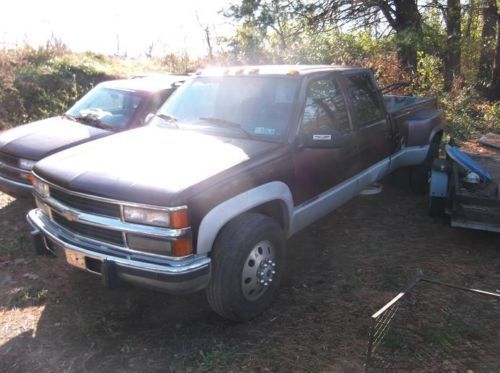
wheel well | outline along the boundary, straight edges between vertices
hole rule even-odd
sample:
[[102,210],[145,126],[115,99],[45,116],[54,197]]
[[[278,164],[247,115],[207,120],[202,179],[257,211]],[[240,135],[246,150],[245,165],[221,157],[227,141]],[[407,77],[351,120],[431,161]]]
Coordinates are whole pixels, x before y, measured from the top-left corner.
[[288,216],[286,212],[286,207],[284,203],[278,200],[273,200],[259,205],[236,216],[224,224],[217,234],[218,237],[221,232],[230,222],[235,220],[244,215],[250,213],[255,213],[264,215],[269,217],[273,219],[278,223],[285,233],[285,236],[288,230],[289,226],[289,220]]
[[273,200],[265,203],[261,205],[255,207],[246,212],[250,212],[259,213],[268,216],[274,219],[281,227],[285,232],[288,228],[288,216],[284,212],[286,208],[283,205],[283,203],[277,200]]
[[439,130],[441,131],[436,132],[431,140],[432,143],[435,140],[441,141],[443,134],[443,130]]
[[443,136],[443,131],[442,129],[430,135],[429,142],[429,144],[435,143],[440,144]]

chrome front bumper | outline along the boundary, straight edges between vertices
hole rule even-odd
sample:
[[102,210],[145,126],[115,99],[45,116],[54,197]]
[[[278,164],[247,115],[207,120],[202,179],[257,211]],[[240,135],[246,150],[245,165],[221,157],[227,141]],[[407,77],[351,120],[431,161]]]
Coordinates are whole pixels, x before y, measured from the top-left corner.
[[31,234],[37,247],[37,252],[48,251],[56,256],[65,258],[68,263],[95,274],[102,276],[104,285],[111,287],[117,283],[122,281],[172,293],[187,293],[196,291],[205,288],[210,278],[210,258],[205,256],[199,257],[192,257],[175,260],[151,257],[126,252],[113,247],[74,235],[57,225],[38,209],[34,209],[28,213],[27,220],[32,228]]

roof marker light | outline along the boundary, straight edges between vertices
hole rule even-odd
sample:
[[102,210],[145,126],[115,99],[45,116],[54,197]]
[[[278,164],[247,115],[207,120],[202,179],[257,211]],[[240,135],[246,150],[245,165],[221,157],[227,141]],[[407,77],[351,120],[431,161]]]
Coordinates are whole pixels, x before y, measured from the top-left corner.
[[258,74],[259,72],[259,68],[252,68],[248,70],[247,73],[250,74]]
[[286,74],[289,75],[298,75],[299,73],[299,71],[297,70],[288,70]]

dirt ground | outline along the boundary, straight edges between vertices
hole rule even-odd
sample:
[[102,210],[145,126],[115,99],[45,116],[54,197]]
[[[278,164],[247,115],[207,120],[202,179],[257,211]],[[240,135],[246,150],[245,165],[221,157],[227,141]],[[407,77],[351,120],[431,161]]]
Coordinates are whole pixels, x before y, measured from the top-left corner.
[[0,372],[42,372],[119,371],[123,372],[178,371],[274,371],[281,372],[326,371],[355,372],[363,370],[370,324],[370,315],[407,286],[420,268],[429,277],[444,281],[494,292],[500,292],[500,234],[449,228],[445,220],[427,216],[427,198],[384,184],[384,190],[380,195],[360,196],[289,240],[288,270],[277,299],[267,313],[248,323],[236,324],[225,321],[210,310],[202,293],[177,297],[134,288],[109,291],[102,288],[98,277],[71,268],[51,258],[37,257],[33,254],[24,217],[31,204],[0,195]]

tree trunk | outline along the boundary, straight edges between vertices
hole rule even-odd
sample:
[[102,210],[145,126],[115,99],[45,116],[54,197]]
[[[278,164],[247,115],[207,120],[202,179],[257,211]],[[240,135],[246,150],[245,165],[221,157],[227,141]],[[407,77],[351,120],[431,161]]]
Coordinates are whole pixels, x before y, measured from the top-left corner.
[[446,91],[450,91],[454,79],[460,76],[460,68],[461,70],[460,62],[461,52],[460,48],[461,34],[461,17],[460,0],[447,0],[446,22],[447,38],[447,49],[445,61],[444,87]]
[[494,100],[500,100],[500,14],[497,13],[497,32],[496,47],[495,54],[494,65],[490,87],[490,98]]
[[394,0],[395,11],[394,28],[396,32],[399,58],[403,65],[411,70],[415,70],[417,63],[417,54],[418,46],[422,38],[422,22],[421,17],[416,0]]
[[208,53],[209,61],[213,61],[213,49],[211,41],[211,37],[209,25],[204,27],[205,38],[207,45],[208,49]]
[[496,27],[498,15],[496,0],[484,0],[483,5],[483,26],[481,36],[481,49],[479,63],[478,81],[480,86],[485,87],[490,82],[495,56],[495,43],[497,32]]

